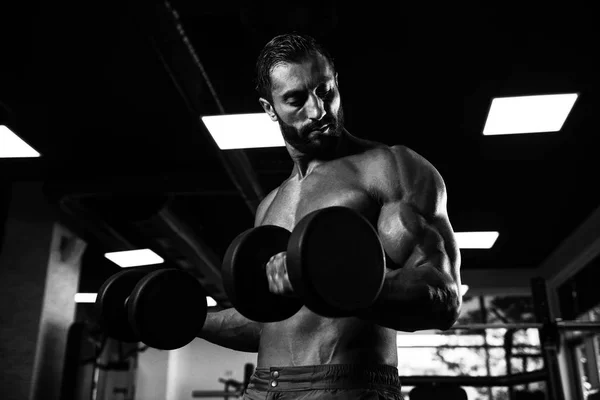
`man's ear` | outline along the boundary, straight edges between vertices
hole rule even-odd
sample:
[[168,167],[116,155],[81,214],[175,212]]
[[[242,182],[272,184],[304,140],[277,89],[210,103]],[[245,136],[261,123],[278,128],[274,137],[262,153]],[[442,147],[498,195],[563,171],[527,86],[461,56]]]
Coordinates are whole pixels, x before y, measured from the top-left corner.
[[272,106],[267,100],[263,98],[259,98],[259,102],[264,110],[269,116],[271,120],[276,122],[278,119],[273,107]]

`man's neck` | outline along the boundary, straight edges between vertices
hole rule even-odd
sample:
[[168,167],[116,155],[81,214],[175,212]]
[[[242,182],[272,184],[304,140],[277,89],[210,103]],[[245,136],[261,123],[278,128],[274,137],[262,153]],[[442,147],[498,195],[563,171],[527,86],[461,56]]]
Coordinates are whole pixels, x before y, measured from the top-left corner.
[[294,177],[299,180],[303,180],[307,176],[318,166],[329,160],[325,160],[314,159],[310,160],[294,160],[294,167],[290,177]]
[[294,154],[294,149],[286,144],[286,145],[294,163],[294,167],[290,178],[295,178],[299,180],[303,180],[307,176],[316,168],[320,165],[332,160],[340,158],[348,155],[350,137],[345,130],[341,137],[338,145],[332,155],[328,157],[316,158],[311,158],[301,154]]

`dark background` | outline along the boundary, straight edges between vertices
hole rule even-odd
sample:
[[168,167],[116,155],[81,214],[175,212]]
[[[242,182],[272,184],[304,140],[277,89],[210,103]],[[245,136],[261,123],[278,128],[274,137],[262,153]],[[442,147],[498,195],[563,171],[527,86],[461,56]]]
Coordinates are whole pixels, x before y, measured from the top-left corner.
[[[283,2],[173,2],[17,2],[3,5],[0,14],[0,121],[8,125],[44,156],[38,159],[0,159],[0,179],[5,189],[18,180],[44,181],[47,197],[62,211],[64,221],[89,242],[80,291],[96,291],[103,280],[119,269],[101,256],[105,251],[150,246],[170,263],[197,274],[215,298],[226,305],[218,272],[219,263],[232,238],[252,225],[255,209],[262,197],[289,176],[292,165],[285,148],[220,151],[199,119],[202,115],[261,112],[253,86],[255,59],[261,47],[275,34],[296,30],[311,34],[326,45],[335,58],[348,130],[356,136],[389,144],[404,144],[424,156],[438,169],[447,183],[449,216],[456,232],[494,230],[501,234],[492,250],[462,250],[462,269],[506,269],[535,268],[598,207],[598,180],[598,25],[591,8],[572,3],[494,3],[490,5],[415,5],[329,1],[293,6]],[[481,132],[493,97],[568,92],[581,94],[560,132],[484,137]]]

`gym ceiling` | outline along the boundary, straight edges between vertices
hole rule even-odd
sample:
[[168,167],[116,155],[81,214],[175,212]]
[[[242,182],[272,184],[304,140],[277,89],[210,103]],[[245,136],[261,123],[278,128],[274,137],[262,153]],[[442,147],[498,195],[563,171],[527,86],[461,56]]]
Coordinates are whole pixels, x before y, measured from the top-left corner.
[[[389,144],[403,144],[420,153],[436,166],[447,183],[449,216],[455,231],[499,231],[499,238],[490,250],[462,250],[462,270],[537,268],[599,205],[597,148],[599,97],[598,24],[590,7],[580,7],[571,2],[525,7],[524,3],[496,2],[492,5],[436,5],[426,2],[389,8],[388,3],[325,1],[312,5],[275,2],[196,2],[173,0],[169,2],[12,2],[1,11],[0,118],[43,156],[37,159],[0,159],[0,172],[5,181],[43,181],[46,195],[61,210],[64,222],[89,242],[80,291],[94,291],[119,268],[102,257],[103,252],[149,247],[164,258],[167,264],[186,269],[196,275],[221,305],[228,305],[219,277],[220,262],[232,238],[253,225],[254,211],[261,199],[290,175],[292,164],[284,148],[220,151],[199,119],[203,115],[262,112],[253,88],[254,62],[261,46],[275,34],[295,30],[310,33],[326,45],[335,57],[347,129],[356,136]],[[491,100],[496,97],[579,92],[573,111],[559,132],[518,135],[485,136],[481,135]]]

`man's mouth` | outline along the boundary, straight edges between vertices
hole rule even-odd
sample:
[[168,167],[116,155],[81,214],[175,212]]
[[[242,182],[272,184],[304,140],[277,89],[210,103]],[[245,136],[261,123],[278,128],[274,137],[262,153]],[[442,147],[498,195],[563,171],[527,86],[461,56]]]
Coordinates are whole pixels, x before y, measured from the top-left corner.
[[328,131],[330,129],[331,125],[332,124],[328,124],[316,129],[313,129],[313,132],[320,132],[324,133]]

